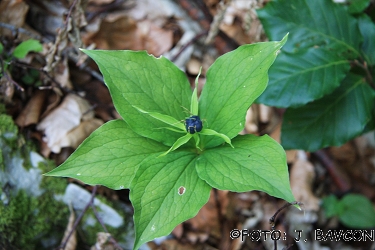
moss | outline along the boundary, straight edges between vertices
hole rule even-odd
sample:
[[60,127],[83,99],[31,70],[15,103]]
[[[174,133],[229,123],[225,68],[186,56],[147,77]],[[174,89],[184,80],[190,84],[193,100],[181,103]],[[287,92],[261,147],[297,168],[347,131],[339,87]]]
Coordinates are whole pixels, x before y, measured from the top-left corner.
[[[70,212],[68,206],[61,202],[55,200],[54,195],[64,193],[66,188],[67,182],[65,178],[42,177],[39,187],[44,192],[38,197],[31,196],[29,190],[18,189],[17,184],[10,186],[5,178],[4,184],[0,182],[1,186],[0,191],[0,249],[52,249],[57,247],[60,243],[66,228]],[[5,110],[4,106],[0,104],[0,177],[5,171],[5,177],[15,158],[23,168],[28,169],[33,168],[31,161],[30,154],[37,151],[35,146],[31,140],[25,140],[24,136],[18,132],[18,129],[11,117],[5,114]],[[86,213],[83,220],[80,224],[78,230],[78,239],[79,245],[77,249],[87,248],[87,246],[95,244],[98,231],[99,233],[105,231],[96,219],[91,208]],[[129,230],[129,223],[125,223],[119,228],[113,228],[107,225],[106,226],[113,237],[120,241],[126,238]],[[111,207],[121,214],[126,221],[131,221],[131,215],[125,213],[118,203],[109,201],[97,194],[97,196],[100,200]],[[56,167],[54,162],[48,159],[44,159],[38,163],[38,168],[44,173],[49,171]],[[86,223],[91,219],[94,223]]]
[[[0,163],[2,167],[0,169],[0,176],[3,176],[0,192],[0,249],[51,249],[59,244],[65,229],[69,215],[69,208],[64,204],[53,199],[55,194],[64,192],[66,185],[66,180],[59,178],[42,178],[40,188],[45,191],[38,197],[31,196],[29,190],[20,189],[14,185],[10,185],[7,179],[9,168],[16,162],[20,163],[26,169],[32,168],[30,157],[30,153],[36,148],[31,141],[26,141],[22,135],[18,133],[18,129],[11,117],[3,113],[5,110],[3,105],[0,105],[0,146],[1,152]],[[52,169],[56,166],[52,161],[44,160],[37,166],[44,172]],[[42,243],[47,244],[44,248]]]
[[[114,202],[110,201],[104,197],[97,195],[96,197],[102,202],[110,207],[114,209],[121,215],[124,221],[123,225],[117,228],[109,226],[110,225],[105,225],[108,231],[116,240],[120,242],[122,238],[123,239],[127,237],[125,236],[129,233],[128,222],[132,220],[132,214],[126,214],[123,208],[118,202]],[[83,218],[83,222],[81,228],[80,234],[82,239],[84,240],[86,244],[93,245],[96,241],[98,231],[99,232],[104,232],[102,225],[98,222],[92,209],[88,209]],[[96,205],[97,212],[102,211]],[[90,221],[94,221],[95,223],[91,225]]]
[[14,140],[17,138],[18,130],[17,126],[14,123],[12,117],[8,116],[10,115],[2,114],[0,112],[0,136],[9,141]]
[[23,135],[18,133],[18,128],[14,122],[11,116],[4,114],[4,105],[0,105],[0,170],[5,171],[5,166],[6,162],[10,162],[13,157],[22,158],[23,162],[23,166],[27,169],[29,169],[32,167],[30,161],[30,152],[35,149],[35,145],[33,145],[31,141],[26,141]]
[[49,192],[44,194],[38,198],[28,196],[24,190],[20,190],[16,195],[12,197],[7,205],[0,203],[0,231],[2,232],[0,235],[0,246],[7,246],[12,249],[42,249],[44,248],[41,243],[41,239],[54,238],[58,240],[62,238],[62,233],[55,234],[54,232],[62,232],[64,231],[61,225],[66,225],[69,211],[65,205],[54,201]]

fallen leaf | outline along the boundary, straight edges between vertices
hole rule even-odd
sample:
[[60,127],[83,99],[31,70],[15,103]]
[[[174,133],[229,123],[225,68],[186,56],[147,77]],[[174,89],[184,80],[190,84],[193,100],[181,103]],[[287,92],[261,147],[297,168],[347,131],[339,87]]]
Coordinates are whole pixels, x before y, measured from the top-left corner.
[[[272,130],[270,134],[269,135],[275,140],[279,143],[280,143],[281,127],[281,122],[278,122]],[[295,162],[297,155],[297,150],[286,150],[287,162],[287,163],[291,164]]]
[[[9,24],[14,26],[18,28],[23,26],[26,16],[26,14],[29,8],[27,4],[24,1],[20,0],[7,0],[5,1],[0,1],[0,22]],[[13,31],[8,29],[2,28],[0,28],[0,34],[3,36],[8,36],[13,35],[12,33]]]
[[102,5],[109,4],[115,1],[116,0],[88,0],[88,3],[91,3],[97,5]]
[[110,243],[111,235],[110,233],[100,232],[98,233],[97,234],[97,240],[95,244],[89,249],[94,250],[114,250],[116,249],[113,243],[111,241]]
[[46,97],[48,91],[38,90],[37,89],[27,104],[19,115],[15,121],[18,126],[23,127],[33,124],[34,124],[38,123]]
[[256,103],[255,105],[252,105],[248,110],[246,116],[246,120],[245,129],[246,133],[252,134],[256,134],[258,131],[258,111]]
[[[66,242],[65,248],[63,249],[68,250],[75,250],[77,245],[76,231],[73,227],[75,220],[75,215],[72,207],[70,206],[69,205],[70,210],[70,214],[68,222],[68,224],[65,230],[63,240],[62,238],[62,243],[64,243]],[[68,240],[67,238],[68,236],[73,229],[73,232],[69,238]]]
[[[88,44],[95,43],[97,48],[104,49],[121,50],[119,49],[142,50],[146,50],[151,54],[158,56],[169,50],[172,46],[173,42],[173,32],[170,30],[165,30],[148,20],[136,21],[129,17],[116,14],[108,15],[104,20],[102,20],[99,27],[97,21],[89,27],[89,32],[84,35],[83,40],[86,45]],[[94,31],[98,28],[98,31]]]
[[[185,222],[188,226],[189,229],[184,232],[188,240],[192,243],[203,242],[207,240],[210,235],[211,235],[217,238],[221,238],[221,230],[218,217],[219,213],[225,215],[229,202],[227,197],[228,191],[223,191],[217,190],[217,196],[219,197],[215,198],[215,193],[212,189],[209,200],[202,208],[195,217]],[[217,201],[221,205],[219,206],[217,205]],[[220,206],[221,211],[217,211]]]
[[82,122],[76,127],[68,132],[60,141],[60,147],[71,147],[75,149],[95,130],[103,124],[103,121],[99,119],[94,118],[92,119],[86,120]]
[[263,104],[259,104],[259,118],[260,122],[265,123],[269,123],[273,115],[272,108]]
[[55,153],[59,153],[61,149],[61,143],[70,130],[74,129],[80,124],[81,120],[93,118],[94,112],[90,109],[90,105],[87,101],[82,98],[78,96],[73,94],[69,94],[64,98],[63,102],[39,123],[37,127],[38,131],[44,131],[44,135],[43,139],[47,144],[51,151]]
[[[296,201],[304,203],[303,209],[307,211],[319,211],[319,204],[320,200],[315,196],[312,190],[312,185],[315,177],[314,166],[304,157],[299,157],[294,163],[290,171],[290,178],[291,188]],[[300,153],[303,151],[299,151]]]
[[262,7],[262,3],[257,1],[252,1],[232,0],[224,16],[223,22],[220,24],[220,29],[233,39],[239,44],[250,44],[259,41],[262,31],[263,31],[262,26],[256,14],[255,9]]
[[63,96],[63,95],[62,91],[58,88],[56,87],[52,87],[52,91],[48,92],[48,96],[47,98],[46,105],[45,103],[46,108],[42,115],[41,114],[41,119],[43,119],[51,113],[60,103]]
[[[15,87],[13,83],[8,80],[7,77],[4,76],[0,78],[0,101],[2,101],[5,103],[11,103],[15,91]],[[6,73],[10,80],[12,80],[12,78],[8,71]]]

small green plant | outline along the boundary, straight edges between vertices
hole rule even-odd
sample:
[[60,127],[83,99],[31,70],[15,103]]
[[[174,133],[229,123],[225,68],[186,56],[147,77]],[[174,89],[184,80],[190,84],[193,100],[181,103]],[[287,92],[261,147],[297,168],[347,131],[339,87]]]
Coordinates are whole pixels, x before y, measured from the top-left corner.
[[33,51],[38,52],[42,51],[43,48],[41,43],[38,40],[30,39],[22,42],[18,45],[16,47],[10,55],[6,53],[5,52],[3,44],[0,43],[0,59],[1,63],[0,72],[0,77],[2,77],[4,73],[7,69],[9,65],[9,64],[13,58],[20,59],[22,59],[26,57],[28,53],[32,52]]
[[270,82],[267,88],[257,101],[272,106],[287,108],[283,118],[281,137],[281,143],[285,149],[297,148],[313,151],[329,146],[338,146],[357,136],[375,128],[375,111],[374,107],[375,95],[375,84],[374,80],[375,72],[375,25],[369,16],[363,12],[370,4],[370,0],[349,1],[349,7],[334,3],[330,0],[317,0],[313,1],[299,0],[290,1],[286,0],[275,0],[268,3],[265,8],[258,11],[258,15],[269,38],[273,40],[281,38],[286,32],[290,32],[288,43],[270,69]]
[[[109,121],[92,133],[63,164],[45,175],[72,177],[92,185],[103,185],[113,189],[130,189],[130,199],[134,208],[134,217],[136,236],[134,249],[139,248],[143,243],[168,234],[180,223],[195,216],[208,199],[212,188],[237,192],[259,190],[290,202],[295,201],[290,188],[285,152],[279,144],[268,136],[237,135],[244,128],[246,111],[253,102],[265,90],[268,80],[268,70],[280,48],[286,43],[286,36],[279,42],[268,42],[241,46],[237,49],[218,58],[209,69],[206,76],[207,80],[198,103],[197,90],[191,91],[190,86],[185,74],[164,57],[157,58],[144,52],[124,51],[82,50],[98,64],[117,110],[124,120]],[[186,107],[190,107],[190,114],[186,113]]]
[[340,201],[333,195],[324,198],[322,206],[328,218],[335,216],[337,216],[342,224],[350,228],[363,229],[367,229],[375,227],[375,210],[370,200],[363,195],[353,194],[349,194],[344,196]]

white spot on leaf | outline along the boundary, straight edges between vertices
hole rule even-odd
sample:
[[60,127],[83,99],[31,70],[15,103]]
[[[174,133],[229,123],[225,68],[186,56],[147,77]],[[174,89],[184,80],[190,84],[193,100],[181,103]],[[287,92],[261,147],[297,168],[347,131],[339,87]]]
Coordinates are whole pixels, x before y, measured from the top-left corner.
[[78,176],[79,176],[82,174],[80,173],[75,174]]
[[183,195],[185,193],[186,189],[185,187],[181,186],[178,188],[178,193],[179,195]]
[[122,185],[121,184],[120,189],[124,189],[124,186]]

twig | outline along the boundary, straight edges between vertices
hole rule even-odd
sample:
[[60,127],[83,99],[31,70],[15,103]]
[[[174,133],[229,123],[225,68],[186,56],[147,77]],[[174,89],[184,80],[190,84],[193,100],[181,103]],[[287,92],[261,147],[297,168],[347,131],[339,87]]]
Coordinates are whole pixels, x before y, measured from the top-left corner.
[[70,7],[68,12],[67,15],[67,16],[64,23],[65,25],[66,28],[68,25],[69,19],[71,16],[73,9],[76,5],[77,4],[77,0],[74,0]]
[[204,31],[198,34],[194,37],[188,42],[182,46],[180,50],[179,50],[177,54],[174,55],[171,59],[171,61],[175,61],[181,54],[184,50],[190,46],[203,36],[209,33],[207,32],[209,31]]
[[[25,34],[35,39],[41,40],[47,43],[52,41],[47,38],[43,37],[42,37],[31,32],[23,28],[19,28],[14,26],[14,25],[9,24],[0,22],[0,27],[6,28],[10,30],[15,33],[18,32]],[[104,83],[103,77],[97,72],[85,65],[84,66],[80,65],[79,68],[84,70],[90,74],[92,76],[103,83]],[[75,63],[77,63],[77,60],[73,57],[69,55],[68,54],[69,59],[73,61]],[[48,75],[47,76],[51,79],[53,78]],[[54,81],[53,79],[52,81],[56,83],[55,79]]]
[[[209,30],[212,19],[213,19],[208,10],[205,4],[200,0],[188,1],[190,0],[178,0],[179,5],[184,9],[191,18],[199,23],[204,30]],[[223,32],[219,30],[214,42],[216,48],[221,55],[227,52],[231,51],[235,49],[239,46],[236,41],[235,41]]]
[[5,72],[3,74],[6,79],[17,87],[17,89],[18,89],[23,92],[24,92],[24,88],[23,88],[15,81]]
[[209,29],[208,35],[205,40],[205,45],[211,44],[217,34],[219,33],[221,23],[224,18],[225,13],[229,6],[231,2],[231,0],[229,0],[225,5],[223,1],[220,1],[219,5],[219,9],[217,14],[215,15],[213,20],[210,26],[210,31]]
[[95,215],[95,216],[103,228],[106,233],[110,235],[110,240],[114,245],[117,248],[115,249],[123,250],[122,248],[114,238],[109,232],[106,227],[104,223],[97,212],[97,211],[93,203],[91,204],[91,208],[92,208]]
[[350,184],[348,184],[345,180],[341,178],[336,169],[334,162],[328,157],[327,153],[323,150],[320,150],[315,152],[312,154],[318,158],[318,159],[323,165],[327,170],[332,179],[335,184],[340,190],[342,192],[348,192],[351,188]]
[[[11,30],[14,36],[18,33],[22,33],[28,35],[28,36],[38,40],[42,40],[43,38],[37,34],[34,33],[30,31],[20,27],[16,27],[13,25],[1,22],[0,23],[0,27],[5,28]],[[46,41],[49,41],[47,38]],[[45,42],[44,39],[43,42]]]
[[82,219],[84,215],[87,210],[93,203],[96,194],[97,188],[97,186],[93,186],[95,187],[93,188],[90,200],[86,205],[79,216],[74,223],[72,228],[64,242],[61,244],[60,245],[57,249],[65,249],[67,243],[69,239],[73,233],[76,229],[79,223]]
[[[275,223],[277,215],[283,210],[288,207],[293,205],[297,205],[301,206],[304,204],[296,201],[294,202],[287,203],[277,210],[273,216],[269,219],[269,221],[271,225],[271,230],[275,230]],[[275,239],[274,242],[274,250],[277,250],[277,239]]]
[[4,64],[3,63],[4,61],[2,57],[0,55],[0,68],[3,75],[9,82],[16,86],[20,91],[24,92],[24,88],[23,88],[15,81],[11,78],[5,70]]

